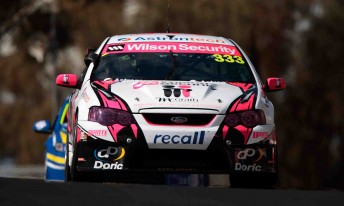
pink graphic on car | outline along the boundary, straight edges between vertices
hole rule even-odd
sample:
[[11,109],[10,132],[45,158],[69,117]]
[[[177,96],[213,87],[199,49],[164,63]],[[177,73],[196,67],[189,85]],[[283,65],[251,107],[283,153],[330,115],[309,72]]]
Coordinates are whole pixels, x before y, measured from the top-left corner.
[[147,82],[138,82],[133,85],[133,89],[138,89],[146,85],[157,85],[160,83],[156,81],[151,81],[153,82],[149,81],[145,81]]
[[[104,95],[101,90],[97,90],[97,94],[99,95],[101,101],[101,105],[105,107],[110,108],[126,111],[128,111],[128,107],[123,102],[120,98],[114,96],[114,97],[109,98]],[[138,132],[138,126],[133,123],[126,125],[122,125],[115,123],[117,124],[109,125],[107,127],[115,142],[118,142],[118,139],[117,134],[123,129],[130,126],[132,130],[134,137],[137,138]],[[94,83],[101,87],[106,88],[104,89],[109,89],[109,84],[104,84],[103,82],[99,81],[95,81]]]
[[[235,100],[231,107],[230,107],[228,111],[232,113],[233,112],[243,111],[253,109],[256,100],[255,97],[255,93],[253,92],[246,101],[242,101],[243,97],[241,96]],[[244,144],[247,144],[249,138],[253,130],[253,128],[249,128],[242,125],[238,125],[234,128],[238,131],[243,135],[244,139]],[[253,86],[253,84],[241,83],[232,82],[228,82],[228,84],[239,87],[242,91],[243,92],[245,92]],[[229,126],[225,125],[222,129],[223,134],[223,138],[224,140],[229,130]]]

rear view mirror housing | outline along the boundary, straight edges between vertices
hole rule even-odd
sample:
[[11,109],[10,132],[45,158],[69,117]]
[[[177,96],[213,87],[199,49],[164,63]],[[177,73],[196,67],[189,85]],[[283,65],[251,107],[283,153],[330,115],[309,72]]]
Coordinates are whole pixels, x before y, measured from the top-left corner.
[[77,88],[78,86],[78,76],[75,74],[61,74],[56,77],[56,85],[64,87],[73,88]]
[[49,120],[38,120],[40,121],[36,121],[33,126],[33,130],[38,133],[49,134],[52,132],[51,123]]
[[266,81],[265,90],[268,92],[273,92],[282,90],[286,88],[286,83],[284,79],[283,78],[271,77],[269,79],[268,77]]

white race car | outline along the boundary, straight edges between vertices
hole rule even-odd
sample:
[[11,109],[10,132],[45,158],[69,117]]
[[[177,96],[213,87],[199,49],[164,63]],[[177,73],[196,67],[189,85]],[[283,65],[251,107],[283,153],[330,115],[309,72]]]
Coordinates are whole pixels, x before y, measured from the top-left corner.
[[196,173],[223,173],[230,174],[231,184],[239,184],[253,181],[274,182],[277,176],[277,145],[274,118],[274,107],[267,97],[267,93],[284,89],[286,85],[282,78],[269,78],[263,82],[259,77],[248,57],[233,40],[221,37],[203,35],[170,33],[152,33],[148,34],[137,34],[119,35],[106,38],[97,50],[90,50],[85,57],[86,68],[80,76],[73,74],[59,74],[56,79],[57,85],[75,89],[70,100],[68,116],[68,143],[66,159],[66,181],[101,181],[104,176],[126,174],[131,172]]

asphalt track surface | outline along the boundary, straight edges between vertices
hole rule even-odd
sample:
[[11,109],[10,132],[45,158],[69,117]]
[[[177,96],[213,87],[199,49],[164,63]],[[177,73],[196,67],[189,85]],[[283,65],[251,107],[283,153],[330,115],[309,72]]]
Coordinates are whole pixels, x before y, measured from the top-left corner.
[[201,187],[173,186],[150,184],[118,183],[76,183],[48,182],[38,179],[0,178],[0,206],[17,205],[47,205],[51,206],[56,205],[90,205],[94,206],[107,205],[126,205],[130,206],[137,205],[192,205],[203,206],[214,205],[218,206],[245,205],[272,205],[277,206],[286,205],[290,206],[303,205],[343,205],[344,199],[344,192],[335,190],[321,191],[316,191],[288,189],[255,189],[239,188],[217,187]]

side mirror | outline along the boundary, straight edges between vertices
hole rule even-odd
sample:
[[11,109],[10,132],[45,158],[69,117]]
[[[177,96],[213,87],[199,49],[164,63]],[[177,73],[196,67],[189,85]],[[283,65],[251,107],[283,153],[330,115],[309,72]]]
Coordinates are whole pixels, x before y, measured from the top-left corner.
[[42,120],[35,122],[33,128],[34,131],[38,133],[50,134],[52,131],[51,126],[51,122],[48,120]]
[[283,78],[279,78],[274,77],[270,78],[267,78],[266,83],[266,84],[265,88],[267,92],[271,92],[278,91],[282,90],[286,88],[286,84],[284,79]]
[[61,74],[56,77],[56,85],[64,87],[75,88],[77,88],[78,78],[79,77],[75,74]]
[[93,62],[95,62],[95,61],[98,56],[99,55],[95,54],[96,49],[87,49],[86,54],[84,58],[84,62],[87,67]]

